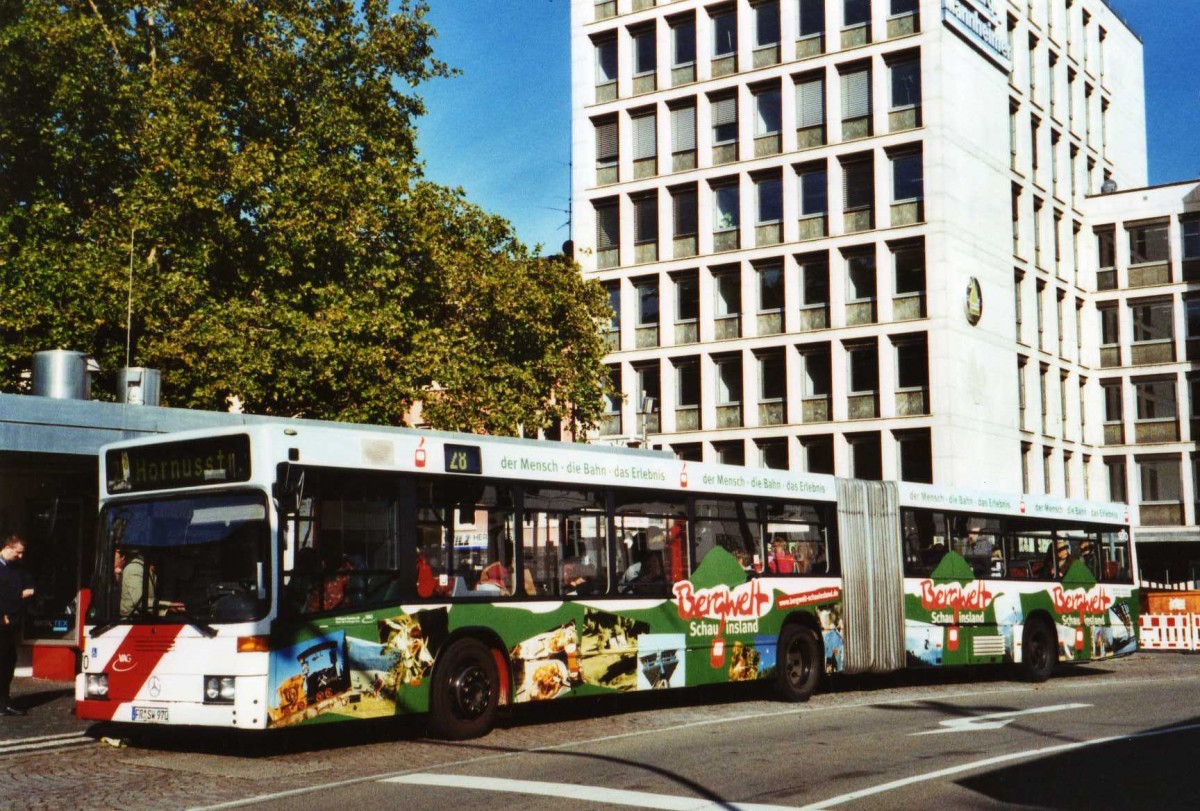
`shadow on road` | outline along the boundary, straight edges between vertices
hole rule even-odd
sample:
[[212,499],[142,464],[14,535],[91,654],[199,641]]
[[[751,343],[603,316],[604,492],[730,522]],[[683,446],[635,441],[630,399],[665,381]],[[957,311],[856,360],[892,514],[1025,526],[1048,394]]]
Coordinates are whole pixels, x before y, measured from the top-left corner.
[[1195,771],[1195,753],[1200,750],[1200,717],[1183,724],[1138,733],[1117,741],[1080,748],[1027,761],[957,781],[958,785],[1007,805],[1035,807],[1045,809],[1067,809],[1196,808],[1197,800],[1193,778]]

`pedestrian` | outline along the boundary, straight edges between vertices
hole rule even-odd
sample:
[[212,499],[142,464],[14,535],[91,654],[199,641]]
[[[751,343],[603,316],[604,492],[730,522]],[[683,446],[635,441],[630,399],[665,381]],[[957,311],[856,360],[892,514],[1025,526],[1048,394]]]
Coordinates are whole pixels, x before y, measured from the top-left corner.
[[34,596],[32,578],[16,566],[25,552],[25,542],[19,535],[9,535],[0,551],[0,715],[11,716],[24,716],[26,712],[11,705],[10,691],[16,665],[17,653],[17,642],[21,632],[21,624],[26,602]]

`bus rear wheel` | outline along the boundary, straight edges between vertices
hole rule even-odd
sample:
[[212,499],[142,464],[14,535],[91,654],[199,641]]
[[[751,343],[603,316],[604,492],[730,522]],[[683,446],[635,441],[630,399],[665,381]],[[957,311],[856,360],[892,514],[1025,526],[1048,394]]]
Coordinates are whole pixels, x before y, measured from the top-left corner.
[[1038,683],[1046,681],[1052,675],[1057,659],[1057,642],[1055,633],[1047,621],[1039,619],[1025,625],[1023,632],[1021,671],[1027,681]]
[[778,644],[775,691],[780,700],[797,703],[807,701],[816,689],[823,671],[823,645],[816,633],[804,625],[791,624],[783,627]]
[[440,654],[431,684],[429,730],[432,736],[447,740],[463,740],[480,737],[490,732],[494,725],[499,701],[499,677],[496,660],[490,647],[476,639],[463,639],[453,643]]

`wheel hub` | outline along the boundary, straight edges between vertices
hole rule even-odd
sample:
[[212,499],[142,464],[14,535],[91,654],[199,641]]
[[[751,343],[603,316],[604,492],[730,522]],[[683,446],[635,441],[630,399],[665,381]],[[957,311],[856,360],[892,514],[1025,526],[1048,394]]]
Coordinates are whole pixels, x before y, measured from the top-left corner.
[[456,712],[460,717],[469,718],[477,718],[485,713],[489,705],[491,687],[486,673],[479,666],[471,666],[458,673],[452,681],[452,693]]

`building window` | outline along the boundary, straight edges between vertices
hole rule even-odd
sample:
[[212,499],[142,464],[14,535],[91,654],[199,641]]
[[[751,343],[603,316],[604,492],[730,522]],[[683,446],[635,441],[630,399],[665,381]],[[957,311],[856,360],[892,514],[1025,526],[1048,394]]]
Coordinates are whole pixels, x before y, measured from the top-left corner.
[[1178,458],[1141,458],[1137,460],[1141,490],[1141,504],[1178,504],[1181,495],[1180,466]]
[[789,466],[788,441],[784,439],[769,439],[765,440],[758,440],[756,443],[759,455],[759,466],[766,469],[787,470]]
[[919,110],[921,101],[920,61],[914,58],[901,61],[894,61],[889,64],[889,72],[891,99],[889,115],[889,130],[893,132],[920,126]]
[[811,473],[834,474],[834,463],[833,440],[831,436],[808,437],[801,441],[804,450],[805,470]]
[[[754,98],[756,115],[755,120],[755,138],[761,138],[773,136],[777,138],[781,131],[781,99],[778,87],[760,89],[754,92]],[[777,152],[779,147],[772,151]]]
[[694,186],[671,189],[672,211],[672,221],[674,241],[674,257],[679,258],[696,255],[697,251],[698,220],[697,193]]
[[1108,497],[1110,501],[1118,503],[1128,503],[1128,498],[1126,482],[1126,468],[1125,459],[1118,457],[1112,457],[1104,460],[1108,489]]
[[897,386],[901,390],[927,389],[929,384],[929,375],[926,337],[922,334],[916,337],[908,336],[898,336],[894,339],[897,364]]
[[656,30],[651,26],[631,32],[633,52],[634,77],[653,75],[657,69],[656,46]]
[[846,325],[851,326],[876,322],[877,316],[876,307],[877,285],[875,247],[864,249],[851,249],[843,252],[846,265]]
[[676,390],[676,431],[698,430],[700,426],[700,398],[701,392],[700,365],[697,357],[674,359]]
[[1127,226],[1130,248],[1130,255],[1129,260],[1131,265],[1168,262],[1169,257],[1168,225],[1166,221]]
[[[672,68],[682,68],[694,65],[696,58],[696,27],[694,17],[689,15],[671,22],[672,62]],[[694,81],[694,71],[692,77]]]
[[892,172],[892,192],[891,225],[895,227],[923,221],[923,159],[922,152],[918,150],[895,153],[890,156]]
[[841,75],[843,140],[850,140],[867,137],[872,134],[871,121],[871,76],[869,67],[846,70]]
[[618,435],[622,434],[621,408],[623,401],[620,366],[615,364],[607,367],[610,387],[610,391],[605,395],[604,410],[600,425],[600,433],[604,435]]
[[657,433],[661,432],[660,414],[655,404],[661,403],[660,364],[656,361],[651,363],[639,364],[633,368],[636,376],[637,392],[636,402],[637,408],[637,435],[644,436],[648,433]]
[[873,159],[869,158],[847,160],[842,163],[843,176],[844,228],[847,233],[853,233],[874,228],[873,213],[874,179]]
[[759,378],[759,425],[780,425],[786,423],[786,403],[787,379],[785,359],[782,351],[765,352],[758,356]]
[[820,253],[797,257],[800,267],[800,288],[801,296],[800,329],[804,331],[827,328],[828,324],[829,282],[829,268],[826,254]]
[[878,389],[878,352],[876,343],[873,341],[866,343],[847,345],[848,375],[849,392],[851,395],[874,394]]
[[797,147],[802,148],[820,145],[825,142],[825,120],[824,79],[819,77],[809,77],[796,82]]
[[618,173],[619,147],[617,122],[615,118],[606,120],[594,122],[594,127],[596,146],[596,162],[597,184],[602,185],[614,183],[618,181]]
[[757,204],[757,223],[760,225],[772,223],[778,223],[782,221],[782,180],[778,177],[759,179],[755,181]]
[[597,201],[594,205],[596,225],[597,261],[599,269],[616,267],[619,263],[620,226],[619,207],[615,199]]
[[638,264],[657,260],[658,224],[658,201],[656,192],[652,192],[632,198],[634,217],[634,226],[635,260]]
[[648,113],[640,113],[632,117],[634,173],[635,178],[649,177],[657,174],[657,115],[652,111]]
[[1200,219],[1181,219],[1180,223],[1182,243],[1182,259],[1187,260],[1200,259]]
[[755,27],[755,48],[760,49],[778,45],[780,41],[780,12],[778,0],[766,0],[753,6],[753,11]]
[[782,269],[781,265],[774,263],[757,268],[759,296],[759,313],[781,312],[784,308],[784,289]]
[[859,435],[851,435],[847,437],[850,453],[851,475],[856,478],[870,480],[882,480],[882,459],[880,443],[880,436],[877,432]]
[[717,12],[712,14],[713,46],[713,58],[720,58],[735,55],[737,48],[737,29],[736,12],[731,9]]
[[897,320],[923,317],[925,313],[924,308],[925,283],[924,242],[919,242],[903,243],[892,246],[895,300],[893,304],[893,317]]
[[718,428],[742,427],[741,405],[743,401],[742,359],[740,355],[715,359],[716,373],[716,403]]
[[900,472],[900,480],[905,481],[933,484],[931,439],[929,430],[896,432]]
[[596,58],[596,98],[597,102],[615,99],[617,95],[618,68],[617,49],[617,41],[615,37],[610,37],[594,42]]
[[713,229],[717,232],[736,232],[740,223],[739,210],[738,189],[737,185],[713,186]]
[[657,278],[651,277],[633,282],[638,301],[637,322],[637,327],[656,327],[659,323],[659,287]]
[[696,111],[693,102],[680,106],[671,107],[672,155],[672,171],[684,171],[696,167]]
[[1130,307],[1133,325],[1133,344],[1131,348],[1131,364],[1136,365],[1174,361],[1173,330],[1173,307],[1170,299],[1162,300],[1132,302]]
[[1166,380],[1134,381],[1134,387],[1136,399],[1137,417],[1138,421],[1165,420],[1176,420],[1177,414],[1175,388],[1175,383],[1173,379]]
[[735,441],[721,442],[715,442],[713,446],[717,456],[717,461],[721,464],[728,465],[745,466],[745,455],[744,442],[739,440]]
[[849,27],[859,25],[869,25],[871,16],[871,4],[870,0],[843,0],[843,22],[845,27]]
[[698,275],[695,270],[674,275],[673,280],[675,292],[675,345],[682,345],[699,342],[698,320],[699,316],[699,294]]
[[799,39],[821,38],[825,30],[825,0],[798,0],[798,21],[797,35]]
[[741,287],[740,273],[736,270],[716,271],[713,275],[713,283],[715,299],[715,332],[714,336],[717,340],[740,337]]
[[737,160],[738,122],[737,117],[737,100],[735,94],[711,100],[713,155],[713,164],[717,165]]
[[828,196],[828,177],[824,162],[798,167],[798,206],[800,221],[800,239],[810,239],[825,236],[827,232]]

